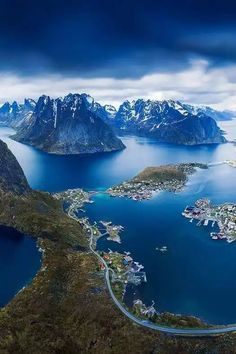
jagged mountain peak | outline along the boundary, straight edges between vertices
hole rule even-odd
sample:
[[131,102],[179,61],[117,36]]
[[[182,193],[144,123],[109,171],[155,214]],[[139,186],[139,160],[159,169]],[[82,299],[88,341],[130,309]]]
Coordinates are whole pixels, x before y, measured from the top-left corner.
[[90,153],[119,150],[125,147],[119,138],[117,138],[112,130],[101,118],[101,114],[105,113],[105,109],[101,106],[89,100],[87,95],[83,94],[74,94],[70,93],[62,99],[53,99],[43,94],[38,100],[36,104],[35,109],[30,118],[28,117],[19,127],[14,138],[19,141],[28,143],[51,153],[66,154]]

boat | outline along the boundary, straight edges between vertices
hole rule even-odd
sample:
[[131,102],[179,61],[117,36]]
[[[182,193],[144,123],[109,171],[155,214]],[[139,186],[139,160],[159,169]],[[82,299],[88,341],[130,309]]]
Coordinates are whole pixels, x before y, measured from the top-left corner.
[[207,219],[205,219],[203,225],[206,226],[208,225],[209,220]]

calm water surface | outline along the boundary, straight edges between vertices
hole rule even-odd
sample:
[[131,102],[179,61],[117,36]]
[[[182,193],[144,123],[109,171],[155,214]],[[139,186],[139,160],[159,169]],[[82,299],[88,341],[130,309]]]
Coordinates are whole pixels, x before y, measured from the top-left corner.
[[[94,220],[109,220],[124,226],[125,230],[122,235],[122,244],[119,245],[105,239],[99,241],[98,247],[105,250],[109,248],[120,251],[130,251],[133,257],[145,266],[148,282],[137,288],[135,296],[140,297],[149,305],[153,299],[159,311],[168,311],[199,316],[203,319],[215,323],[236,323],[236,283],[235,279],[236,267],[236,242],[229,244],[223,242],[210,240],[209,233],[213,230],[211,226],[205,227],[198,227],[180,215],[187,204],[192,204],[197,199],[203,197],[209,197],[215,204],[227,201],[236,201],[236,170],[227,166],[218,166],[199,171],[191,177],[187,186],[182,193],[176,194],[164,192],[149,201],[137,202],[121,198],[110,198],[101,194],[95,197],[96,202],[86,207],[88,215]],[[127,147],[124,151],[90,156],[57,156],[46,154],[28,146],[12,141],[8,136],[12,131],[6,128],[0,128],[0,137],[7,142],[9,147],[17,157],[32,187],[43,190],[56,191],[78,187],[101,190],[131,177],[147,166],[183,162],[216,162],[228,159],[236,159],[236,147],[232,144],[226,144],[210,146],[187,147],[174,145],[158,144],[151,140],[131,137],[123,139]],[[233,140],[236,136],[236,121],[222,123],[222,128],[227,130]],[[168,252],[164,254],[156,251],[156,247],[167,246]]]
[[14,295],[34,277],[40,266],[40,254],[36,246],[35,240],[22,234],[11,228],[0,226],[0,284],[1,282],[0,291],[0,307],[5,305]]

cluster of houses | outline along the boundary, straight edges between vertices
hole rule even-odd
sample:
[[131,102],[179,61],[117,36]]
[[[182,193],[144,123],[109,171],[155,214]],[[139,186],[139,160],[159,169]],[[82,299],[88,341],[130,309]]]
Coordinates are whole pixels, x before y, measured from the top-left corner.
[[152,318],[153,316],[157,314],[156,310],[154,306],[154,301],[151,306],[147,306],[139,299],[136,300],[134,300],[133,305],[133,307],[137,313],[138,312],[141,316],[149,317],[147,318]]
[[211,232],[210,234],[213,240],[222,239],[227,239],[227,243],[236,240],[236,205],[232,204],[226,204],[215,206],[212,205],[208,199],[199,199],[195,204],[195,206],[187,206],[182,214],[184,216],[191,219],[190,222],[194,219],[200,220],[199,221],[198,225],[200,225],[202,221],[205,226],[207,226],[209,221],[212,221],[212,228],[216,222],[219,228],[219,232]]
[[[115,272],[115,276],[112,277],[114,281],[118,280],[118,279],[122,281],[126,284],[140,285],[142,282],[146,282],[147,281],[146,276],[146,274],[143,270],[142,272],[143,266],[137,262],[134,262],[132,257],[130,255],[117,253],[118,252],[113,252],[109,251],[111,252],[107,254],[107,253],[103,254],[103,258],[107,263],[108,266]],[[100,267],[102,271],[104,267],[105,266],[101,264]]]
[[167,181],[158,181],[160,182],[150,180],[148,181],[142,181],[138,182],[134,180],[133,181],[125,182],[117,186],[111,188],[107,190],[108,194],[113,197],[126,197],[135,200],[144,200],[151,199],[154,193],[163,190],[174,192],[180,191],[184,187],[184,182],[179,180],[172,179]]

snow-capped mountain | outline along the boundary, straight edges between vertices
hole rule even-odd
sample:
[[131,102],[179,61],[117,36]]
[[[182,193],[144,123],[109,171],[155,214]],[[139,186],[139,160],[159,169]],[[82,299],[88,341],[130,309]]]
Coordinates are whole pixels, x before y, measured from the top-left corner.
[[190,113],[195,114],[204,114],[216,120],[217,121],[221,121],[230,120],[236,117],[236,112],[228,110],[221,111],[217,110],[214,109],[208,106],[196,106],[187,104],[183,104],[183,105]]
[[43,150],[51,153],[66,154],[71,154],[90,153],[111,151],[123,149],[124,145],[120,139],[116,137],[112,129],[100,118],[99,109],[106,109],[101,106],[97,106],[93,100],[84,94],[70,94],[62,98],[53,99],[48,96],[43,95],[39,99],[32,114],[24,119],[18,128],[16,133],[13,137],[14,139],[37,147]]
[[[64,122],[60,129],[60,139],[67,141],[64,135],[62,138],[62,129],[68,129],[71,121],[75,116],[79,115],[79,121],[82,122],[82,115],[86,116],[90,113],[109,125],[114,130],[119,134],[135,134],[154,138],[158,141],[163,142],[187,144],[220,143],[226,141],[215,120],[231,119],[235,113],[227,111],[220,112],[206,106],[195,106],[172,100],[157,101],[140,99],[131,101],[125,101],[120,107],[118,111],[111,105],[102,105],[97,102],[89,95],[83,93],[81,94],[70,94],[62,98],[52,99],[47,96],[42,96],[38,101],[37,105],[33,100],[27,99],[21,105],[16,102],[11,104],[5,103],[0,109],[0,124],[11,126],[18,129],[16,138],[26,141],[28,140],[37,139],[36,135],[43,134],[46,140],[55,139],[55,131],[57,131],[57,122]],[[95,137],[94,129],[92,129],[95,141],[94,146],[94,150],[96,150],[95,146],[100,150],[108,151],[109,147],[105,144],[103,148],[98,148],[99,144]],[[34,132],[36,124],[39,132]],[[92,142],[90,139],[88,145],[92,146]],[[80,108],[83,106],[83,114]],[[90,133],[87,131],[87,135],[87,139]],[[45,150],[50,149],[48,145]],[[84,138],[85,146],[87,143]],[[40,143],[35,143],[36,146]],[[50,135],[53,134],[54,138]]]
[[117,111],[115,107],[111,105],[105,105],[103,106],[94,100],[91,96],[84,93],[80,95],[83,97],[83,98],[86,104],[87,108],[91,111],[95,113],[102,119],[105,121],[107,120],[114,119],[117,113]]
[[31,114],[34,110],[36,103],[34,100],[30,99],[25,99],[23,104],[19,104],[15,101],[11,104],[8,102],[4,103],[0,108],[0,125],[10,126],[17,127],[23,119],[24,119]]
[[193,107],[177,101],[171,100],[157,101],[138,99],[139,100],[126,101],[121,105],[116,115],[115,119],[110,120],[110,124],[121,134],[135,134],[155,138],[157,141],[162,142],[182,144],[192,145],[196,144],[217,143],[221,143],[226,141],[220,129],[213,118],[203,112],[193,112]]

